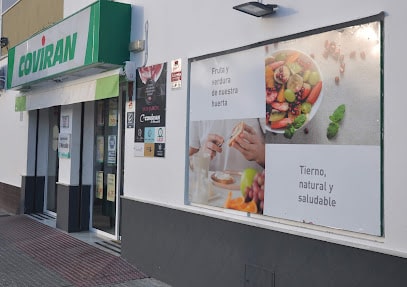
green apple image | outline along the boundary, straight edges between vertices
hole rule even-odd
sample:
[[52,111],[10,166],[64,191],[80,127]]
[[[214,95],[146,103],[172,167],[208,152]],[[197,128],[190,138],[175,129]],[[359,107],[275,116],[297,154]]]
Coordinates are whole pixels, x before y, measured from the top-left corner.
[[312,86],[316,85],[320,80],[320,76],[318,72],[314,71],[312,72],[311,72],[309,76],[308,83]]
[[257,173],[257,170],[252,168],[248,168],[244,170],[241,176],[240,187],[243,197],[245,197],[245,195],[246,187],[250,187],[252,185],[253,181],[254,178]]

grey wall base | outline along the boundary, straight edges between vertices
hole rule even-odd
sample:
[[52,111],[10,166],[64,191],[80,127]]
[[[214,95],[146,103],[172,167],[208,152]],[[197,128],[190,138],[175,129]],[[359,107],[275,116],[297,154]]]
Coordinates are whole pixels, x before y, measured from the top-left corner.
[[227,286],[242,287],[302,287],[306,286],[321,287],[336,286],[403,287],[407,286],[407,259],[330,243],[245,225],[126,199],[122,199],[122,219],[121,223],[122,245],[122,257],[137,266],[149,275],[177,287],[223,287]]
[[34,176],[22,176],[21,197],[21,209],[24,213],[28,214],[32,213],[43,212],[44,202],[44,195],[45,177],[41,176],[36,177]]
[[78,186],[69,186],[57,184],[57,210],[56,227],[67,232],[76,232],[90,229],[89,228],[90,202],[90,186],[83,186],[81,190]]

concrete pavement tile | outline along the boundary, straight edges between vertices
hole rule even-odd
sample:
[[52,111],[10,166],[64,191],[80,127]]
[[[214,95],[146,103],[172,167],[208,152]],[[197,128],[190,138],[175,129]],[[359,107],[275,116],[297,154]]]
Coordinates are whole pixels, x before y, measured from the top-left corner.
[[40,265],[33,259],[15,250],[9,246],[3,246],[0,250],[0,286],[19,287],[64,287],[73,286],[69,282],[65,280],[56,273]]
[[141,279],[129,281],[115,285],[108,285],[110,286],[105,285],[102,287],[171,287],[171,286],[167,284],[157,280],[153,278],[143,278],[145,279]]

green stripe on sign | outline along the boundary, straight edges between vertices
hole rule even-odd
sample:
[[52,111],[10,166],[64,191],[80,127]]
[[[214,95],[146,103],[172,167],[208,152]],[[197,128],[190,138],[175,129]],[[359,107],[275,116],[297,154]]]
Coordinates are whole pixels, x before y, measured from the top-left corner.
[[26,111],[26,96],[20,96],[15,98],[15,111],[17,112]]
[[100,14],[100,3],[96,3],[91,6],[90,17],[89,21],[88,34],[87,45],[84,63],[84,65],[88,65],[98,61],[99,46]]
[[15,46],[8,51],[8,63],[7,80],[7,89],[9,89],[12,87],[13,73],[15,58]]
[[119,95],[119,75],[117,74],[118,75],[114,75],[99,79],[96,80],[95,100],[105,99],[107,98],[118,97]]

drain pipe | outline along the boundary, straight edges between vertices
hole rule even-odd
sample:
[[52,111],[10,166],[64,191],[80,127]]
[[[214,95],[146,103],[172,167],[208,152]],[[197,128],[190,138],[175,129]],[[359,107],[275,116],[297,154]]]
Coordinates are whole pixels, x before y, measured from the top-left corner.
[[84,122],[84,114],[85,104],[83,101],[81,104],[81,123],[80,138],[79,165],[79,203],[78,208],[79,206],[78,223],[79,231],[82,231],[82,226],[81,222],[82,214],[83,202],[82,198],[83,192],[83,177],[82,171],[83,169],[83,150]]
[[28,213],[32,213],[37,211],[35,209],[36,205],[36,201],[37,187],[38,186],[37,179],[37,173],[38,166],[37,168],[38,162],[38,152],[39,132],[39,117],[40,111],[38,108],[36,111],[36,130],[35,149],[34,169],[34,182],[35,182],[33,199],[32,208],[32,210]]

